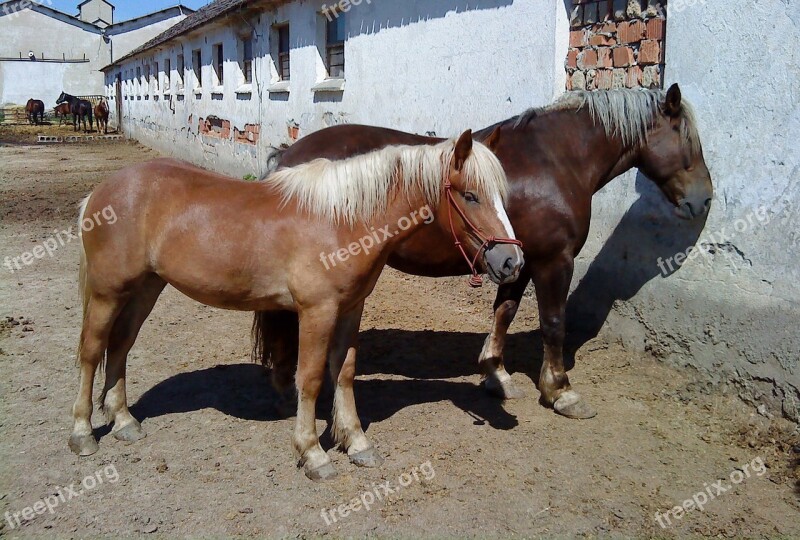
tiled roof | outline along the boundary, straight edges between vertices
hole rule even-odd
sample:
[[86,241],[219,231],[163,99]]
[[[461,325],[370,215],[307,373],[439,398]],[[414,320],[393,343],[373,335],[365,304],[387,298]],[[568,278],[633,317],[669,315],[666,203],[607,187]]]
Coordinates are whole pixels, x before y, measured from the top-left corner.
[[192,31],[208,23],[213,20],[239,8],[244,7],[259,0],[216,0],[204,6],[193,13],[189,14],[186,18],[168,29],[164,32],[102,69],[103,70],[110,68],[125,60],[166,42],[174,38]]

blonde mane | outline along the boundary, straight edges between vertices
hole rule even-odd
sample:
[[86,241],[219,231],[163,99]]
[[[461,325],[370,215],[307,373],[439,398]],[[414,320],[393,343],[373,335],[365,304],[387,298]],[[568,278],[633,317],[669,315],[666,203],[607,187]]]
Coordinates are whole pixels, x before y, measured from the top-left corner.
[[[647,144],[647,132],[653,126],[665,100],[666,91],[657,89],[616,89],[612,90],[584,91],[568,91],[552,104],[544,107],[531,109],[519,116],[514,127],[523,126],[537,116],[555,111],[573,110],[577,112],[587,108],[594,122],[602,125],[607,136],[620,138],[624,144],[639,147]],[[684,98],[681,105],[681,138],[688,145],[694,156],[701,151],[701,145],[694,113],[690,104]]]
[[[343,221],[351,226],[360,221],[369,221],[385,212],[389,202],[395,194],[410,195],[422,194],[427,204],[437,207],[443,191],[443,182],[454,155],[456,139],[452,139],[435,145],[403,146],[391,146],[369,153],[342,160],[317,159],[295,167],[278,170],[263,180],[281,194],[284,206],[293,200],[299,209],[337,224]],[[504,200],[507,192],[507,179],[501,164],[494,154],[482,144],[474,141],[472,151],[463,166],[462,174],[466,187],[477,192],[489,201],[498,193]]]

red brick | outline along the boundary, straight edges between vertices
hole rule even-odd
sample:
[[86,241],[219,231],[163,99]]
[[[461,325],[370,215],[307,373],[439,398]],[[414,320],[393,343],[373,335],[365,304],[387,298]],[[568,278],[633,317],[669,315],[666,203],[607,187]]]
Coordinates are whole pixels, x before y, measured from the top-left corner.
[[579,47],[584,47],[587,43],[587,31],[582,29],[583,30],[576,30],[570,31],[570,47],[574,48]]
[[597,49],[598,57],[598,61],[597,66],[601,68],[611,68],[613,65],[612,53],[612,49],[608,47],[601,47]]
[[603,22],[605,23],[598,24],[593,27],[592,30],[595,33],[600,33],[614,35],[617,31],[617,24],[613,22]]
[[577,64],[580,69],[589,69],[593,68],[597,66],[598,56],[596,51],[592,49],[588,49],[581,52],[578,56],[577,60]]
[[643,21],[638,20],[634,21],[631,21],[619,24],[617,36],[620,43],[626,44],[629,43],[635,43],[644,39],[646,31],[646,27]]
[[608,69],[600,69],[602,70],[597,70],[596,81],[595,80],[597,89],[604,90],[608,90],[612,88],[613,75],[612,70]]
[[647,21],[646,31],[646,35],[647,39],[656,40],[663,40],[665,34],[666,20],[661,18],[654,18]]
[[635,62],[633,49],[629,47],[618,47],[613,50],[613,65],[616,67],[625,67],[633,65]]
[[652,65],[661,63],[661,47],[658,41],[652,40],[646,40],[641,43],[638,59],[638,63],[641,65]]
[[572,49],[568,51],[566,63],[566,67],[573,69],[577,68],[578,50]]
[[610,35],[600,34],[593,34],[589,39],[589,45],[594,47],[601,46],[611,46],[616,45],[616,39]]
[[642,78],[642,69],[638,66],[633,66],[628,68],[626,79],[626,85],[628,88],[632,88],[641,86]]

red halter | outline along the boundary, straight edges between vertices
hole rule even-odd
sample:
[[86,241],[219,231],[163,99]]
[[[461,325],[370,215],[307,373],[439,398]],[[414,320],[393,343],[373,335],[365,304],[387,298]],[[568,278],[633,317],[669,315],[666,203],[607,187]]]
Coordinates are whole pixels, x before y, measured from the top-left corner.
[[[472,223],[457,203],[452,193],[452,185],[449,180],[445,180],[444,184],[445,192],[449,202],[448,209],[448,213],[450,228],[454,238],[455,245],[461,252],[472,272],[472,276],[468,280],[469,285],[474,288],[482,287],[483,279],[477,272],[476,265],[478,258],[483,251],[493,244],[510,244],[522,247],[522,242],[518,240],[509,238],[487,237],[483,234],[481,230]],[[483,243],[476,253],[475,257],[471,261],[461,242],[459,241],[454,229],[452,211],[453,207],[467,226]]]

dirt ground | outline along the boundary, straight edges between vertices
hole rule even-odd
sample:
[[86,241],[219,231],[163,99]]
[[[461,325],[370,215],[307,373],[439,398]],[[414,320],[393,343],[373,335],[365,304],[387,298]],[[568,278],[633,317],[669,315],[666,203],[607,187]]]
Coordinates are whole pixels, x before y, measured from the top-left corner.
[[[514,326],[506,358],[515,381],[528,392],[525,399],[503,403],[482,392],[476,360],[489,325],[494,286],[471,291],[462,279],[426,280],[387,270],[366,305],[356,395],[364,426],[387,460],[380,469],[357,469],[332,444],[327,431],[322,440],[341,475],[329,483],[311,483],[295,465],[289,442],[294,420],[280,415],[264,369],[249,362],[250,315],[204,308],[168,288],[151,316],[129,358],[129,399],[149,436],[131,445],[112,438],[98,411],[94,415],[101,451],[85,459],[76,457],[66,448],[78,378],[73,359],[81,324],[77,287],[78,245],[73,242],[17,271],[0,268],[0,453],[0,537],[186,536],[223,537],[592,537],[800,537],[800,478],[797,467],[800,444],[794,424],[757,414],[726,388],[699,383],[692,371],[676,369],[625,349],[624,344],[592,340],[579,351],[570,379],[600,413],[590,421],[567,420],[540,405],[534,382],[542,352],[535,304],[527,297]],[[0,258],[20,256],[75,222],[77,202],[114,169],[157,156],[153,151],[129,142],[47,146],[25,145],[27,134],[0,128]],[[702,503],[701,491],[709,501],[659,525],[654,516],[693,498]],[[318,408],[318,430],[327,429],[331,400],[329,391]],[[356,511],[338,508],[356,498],[362,500]]]
[[[102,131],[98,129],[96,123],[90,133],[84,133],[82,128],[76,133],[69,118],[63,125],[59,125],[58,119],[53,120],[46,120],[44,124],[36,125],[21,124],[11,125],[0,125],[0,143],[8,145],[21,144],[32,144],[37,143],[38,135],[63,136],[61,137],[76,135],[80,136],[89,135],[103,135]],[[108,134],[116,134],[115,128],[108,128]]]

